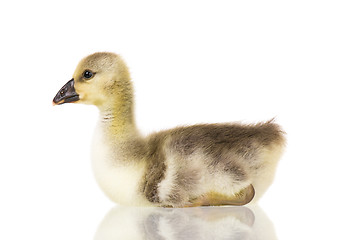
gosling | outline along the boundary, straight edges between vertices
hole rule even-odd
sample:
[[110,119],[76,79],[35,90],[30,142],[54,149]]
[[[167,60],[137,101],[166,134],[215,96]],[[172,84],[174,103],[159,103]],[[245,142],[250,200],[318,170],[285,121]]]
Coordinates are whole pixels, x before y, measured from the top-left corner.
[[257,201],[272,183],[277,165],[285,145],[285,135],[281,128],[272,120],[255,124],[226,123],[212,124],[200,124],[157,132],[145,137],[141,135],[135,124],[133,106],[133,87],[128,69],[121,57],[116,54],[107,52],[99,52],[88,56],[81,60],[76,69],[71,80],[66,83],[59,91],[53,100],[53,105],[60,105],[66,103],[79,103],[95,105],[99,109],[100,115],[92,146],[92,163],[95,177],[99,185],[107,196],[116,203],[127,205],[173,207],[213,206],[226,205],[245,205],[253,200]]

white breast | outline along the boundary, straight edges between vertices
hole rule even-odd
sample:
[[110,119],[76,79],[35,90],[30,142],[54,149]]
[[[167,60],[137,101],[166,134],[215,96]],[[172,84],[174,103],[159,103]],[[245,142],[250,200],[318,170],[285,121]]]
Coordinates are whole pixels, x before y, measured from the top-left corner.
[[93,140],[92,149],[92,164],[95,177],[99,185],[106,195],[112,200],[117,203],[131,205],[147,205],[147,199],[139,194],[140,185],[142,181],[142,177],[144,176],[145,168],[144,164],[140,163],[137,164],[130,161],[126,164],[119,163],[118,159],[118,155],[114,149],[114,145],[109,145],[103,137],[101,124],[99,123],[96,129]]

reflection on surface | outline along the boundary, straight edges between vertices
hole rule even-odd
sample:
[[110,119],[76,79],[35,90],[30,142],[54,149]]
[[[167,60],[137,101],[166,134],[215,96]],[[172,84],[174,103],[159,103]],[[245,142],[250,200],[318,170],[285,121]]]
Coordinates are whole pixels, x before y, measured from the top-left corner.
[[107,240],[118,239],[124,240],[131,239],[136,240],[140,239],[155,240],[179,240],[183,239],[188,240],[207,240],[211,239],[216,240],[220,239],[225,240],[241,240],[258,239],[263,240],[267,239],[272,240],[277,239],[274,232],[273,225],[263,212],[258,206],[246,207],[205,207],[177,209],[163,208],[135,208],[118,206],[112,209],[103,220],[98,229],[95,235],[95,240]]

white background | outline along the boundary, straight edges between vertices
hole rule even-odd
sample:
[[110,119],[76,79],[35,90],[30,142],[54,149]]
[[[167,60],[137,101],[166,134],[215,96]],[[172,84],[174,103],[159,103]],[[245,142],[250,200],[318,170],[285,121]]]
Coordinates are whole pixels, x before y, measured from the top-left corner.
[[274,224],[278,239],[336,239],[337,199],[337,120],[338,34],[338,7],[336,1],[112,1],[31,1],[2,1],[0,18],[1,34],[0,40],[1,114],[0,136],[1,140],[0,163],[0,239],[93,239],[97,228],[104,216],[114,205],[99,189],[92,175],[89,155],[92,135],[97,118],[97,111],[94,107],[71,104],[52,107],[52,99],[57,92],[72,76],[73,71],[81,58],[96,51],[111,51],[122,55],[130,68],[135,87],[137,124],[143,133],[184,124],[233,121],[256,122],[276,117],[287,133],[288,146],[279,166],[275,182],[260,202],[261,208]]

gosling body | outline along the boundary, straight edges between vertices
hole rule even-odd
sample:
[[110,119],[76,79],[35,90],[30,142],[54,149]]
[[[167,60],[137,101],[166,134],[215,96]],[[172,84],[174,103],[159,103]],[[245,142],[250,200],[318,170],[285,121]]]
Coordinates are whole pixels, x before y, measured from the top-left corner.
[[284,133],[279,126],[272,120],[256,124],[249,125],[237,123],[213,124],[202,124],[161,131],[145,137],[140,134],[134,122],[133,105],[133,90],[128,70],[121,58],[117,54],[103,52],[90,55],[82,60],[76,69],[72,79],[73,85],[68,83],[62,88],[53,100],[54,104],[60,104],[68,102],[95,104],[100,109],[100,115],[93,141],[92,162],[95,177],[100,186],[109,198],[118,203],[128,205],[183,207],[219,205],[243,205],[260,198],[272,182],[278,161],[283,151],[285,143]]

